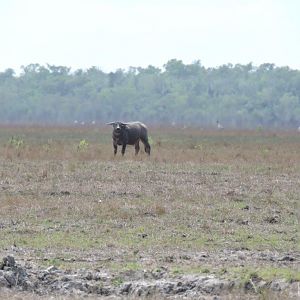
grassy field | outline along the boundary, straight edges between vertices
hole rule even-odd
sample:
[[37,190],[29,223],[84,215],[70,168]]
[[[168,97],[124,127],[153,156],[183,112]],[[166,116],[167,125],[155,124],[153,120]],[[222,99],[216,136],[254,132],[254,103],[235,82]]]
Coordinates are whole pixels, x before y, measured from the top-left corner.
[[300,154],[300,135],[295,132],[235,131],[211,131],[196,129],[150,128],[152,152],[149,158],[143,151],[135,158],[133,147],[128,146],[124,158],[119,153],[114,159],[111,138],[111,128],[85,127],[72,128],[60,127],[15,127],[1,126],[0,131],[0,250],[2,256],[13,251],[17,260],[32,261],[42,265],[55,265],[61,268],[101,268],[116,272],[128,270],[166,269],[172,274],[211,273],[232,278],[247,278],[255,274],[266,280],[281,278],[300,281],[299,260],[280,259],[288,254],[294,257],[299,254]]

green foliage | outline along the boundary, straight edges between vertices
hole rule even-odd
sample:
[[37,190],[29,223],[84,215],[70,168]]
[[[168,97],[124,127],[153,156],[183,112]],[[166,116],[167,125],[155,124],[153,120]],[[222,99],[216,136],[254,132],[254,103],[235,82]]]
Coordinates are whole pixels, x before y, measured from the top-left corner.
[[148,139],[149,144],[152,146],[154,144],[153,140],[151,136],[149,136]]
[[46,260],[46,265],[49,266],[61,267],[63,265],[63,261],[61,259],[57,258],[51,258],[48,260]]
[[290,127],[298,127],[300,111],[300,72],[286,67],[277,67],[273,64],[267,63],[255,68],[252,64],[242,65],[235,65],[229,64],[214,68],[204,68],[199,61],[186,65],[180,60],[172,59],[167,62],[162,69],[151,66],[144,68],[130,68],[126,71],[119,69],[114,72],[106,73],[95,67],[85,70],[77,70],[71,73],[70,68],[62,66],[31,64],[22,68],[23,72],[17,77],[13,69],[8,69],[0,74],[0,101],[1,107],[0,116],[1,122],[21,123],[30,123],[35,122],[73,124],[75,120],[79,122],[91,122],[96,119],[99,124],[114,120],[141,120],[148,123],[206,126],[214,126],[217,119],[226,127],[241,128]]
[[77,151],[85,151],[88,147],[89,144],[88,143],[84,138],[83,140],[81,140],[77,146]]
[[280,279],[278,278],[284,279],[289,282],[295,281],[299,281],[300,279],[300,272],[286,267],[279,267],[264,266],[256,268],[248,267],[236,267],[230,268],[226,271],[232,276],[241,279],[242,284],[243,283],[247,282],[251,279],[257,277],[264,279],[262,280],[270,281],[276,279]]
[[112,279],[112,284],[117,287],[121,286],[123,284],[124,280],[119,276],[116,277]]
[[19,149],[24,145],[24,141],[21,138],[12,136],[9,140],[9,145],[13,146],[14,148]]

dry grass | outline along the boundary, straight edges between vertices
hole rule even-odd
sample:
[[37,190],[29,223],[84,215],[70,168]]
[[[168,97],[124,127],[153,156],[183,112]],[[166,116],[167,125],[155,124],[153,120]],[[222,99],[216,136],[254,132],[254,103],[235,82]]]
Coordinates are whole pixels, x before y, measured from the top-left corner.
[[[156,128],[151,130],[152,154],[149,159],[143,151],[135,158],[133,147],[128,147],[125,157],[112,157],[111,128],[7,127],[0,127],[0,228],[0,246],[3,254],[15,248],[20,259],[59,265],[68,268],[86,266],[113,269],[137,269],[165,267],[182,272],[202,271],[222,274],[224,268],[233,276],[238,273],[234,267],[270,268],[286,267],[297,280],[299,262],[286,266],[282,263],[254,259],[253,253],[270,251],[278,253],[296,253],[300,250],[299,237],[300,136],[295,133],[250,132],[242,131],[226,132]],[[252,256],[241,261],[224,260],[224,250],[246,250]],[[203,252],[209,254],[205,261],[198,260]]]
[[[300,137],[296,132],[285,132],[231,131],[208,131],[193,129],[156,128],[151,130],[152,155],[150,161],[166,163],[184,163],[188,162],[201,163],[212,163],[237,164],[244,163],[255,164],[264,163],[281,164],[288,168],[294,165],[295,160],[299,162],[298,150]],[[111,128],[85,127],[74,128],[70,127],[29,127],[0,127],[1,156],[8,160],[20,159],[27,160],[67,160],[71,161],[78,160],[96,160],[105,161],[112,160]],[[141,150],[141,155],[135,158],[133,148],[129,146],[126,155],[127,159],[141,161],[147,156]],[[88,143],[87,147],[80,148],[80,141],[84,141]]]

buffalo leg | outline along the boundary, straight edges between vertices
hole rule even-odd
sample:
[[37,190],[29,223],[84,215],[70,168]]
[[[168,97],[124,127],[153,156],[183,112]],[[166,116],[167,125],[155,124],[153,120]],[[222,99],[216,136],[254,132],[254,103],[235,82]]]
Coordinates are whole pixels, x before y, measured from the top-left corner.
[[146,144],[145,147],[145,151],[149,156],[150,154],[151,149],[150,144]]
[[114,155],[118,154],[117,153],[117,145],[113,144],[114,150]]
[[139,142],[138,140],[135,144],[135,155],[137,155],[138,154],[140,149]]
[[123,144],[122,147],[122,152],[121,150],[123,156],[125,153],[126,148],[126,144]]

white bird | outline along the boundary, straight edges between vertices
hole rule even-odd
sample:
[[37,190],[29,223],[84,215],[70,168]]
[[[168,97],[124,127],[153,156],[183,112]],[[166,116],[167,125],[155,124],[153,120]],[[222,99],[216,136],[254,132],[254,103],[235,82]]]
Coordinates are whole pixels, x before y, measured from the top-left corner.
[[300,134],[300,125],[297,129],[297,130]]
[[224,128],[219,122],[217,119],[217,129],[219,130],[223,130]]

